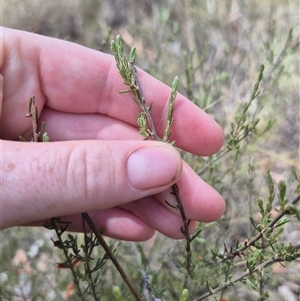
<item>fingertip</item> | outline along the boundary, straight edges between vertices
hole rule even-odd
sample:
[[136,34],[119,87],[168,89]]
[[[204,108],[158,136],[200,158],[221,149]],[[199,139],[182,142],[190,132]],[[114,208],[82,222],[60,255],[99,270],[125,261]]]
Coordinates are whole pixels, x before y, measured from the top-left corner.
[[215,190],[215,196],[210,198],[210,202],[207,202],[207,212],[209,212],[210,213],[205,216],[204,216],[202,221],[205,222],[212,222],[217,220],[221,218],[225,212],[226,210],[226,205],[225,201],[220,194],[218,194]]
[[[203,185],[201,189],[196,189],[194,199],[195,203],[193,205],[194,207],[199,206],[199,211],[191,212],[192,216],[191,218],[203,222],[212,222],[217,220],[222,217],[226,209],[226,204],[224,198],[213,188],[201,179]],[[198,201],[195,197],[197,192],[199,196]]]
[[143,190],[168,185],[177,180],[181,174],[182,162],[180,155],[173,147],[165,143],[156,143],[151,147],[144,147],[136,150],[130,154],[127,160],[127,177],[130,184],[133,188]]
[[213,153],[215,153],[219,151],[222,147],[224,144],[225,139],[225,135],[222,127],[214,120],[212,121],[216,124],[214,125],[215,139],[215,144],[213,150],[212,148]]

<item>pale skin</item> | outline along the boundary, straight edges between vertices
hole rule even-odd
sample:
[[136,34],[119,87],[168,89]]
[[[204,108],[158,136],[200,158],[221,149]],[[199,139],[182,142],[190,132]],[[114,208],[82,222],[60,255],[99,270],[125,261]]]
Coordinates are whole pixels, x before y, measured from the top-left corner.
[[[191,167],[182,161],[178,152],[168,144],[143,139],[138,132],[136,117],[139,110],[130,93],[120,95],[119,91],[126,89],[116,67],[112,56],[69,42],[5,28],[0,28],[2,52],[1,61],[1,98],[2,106],[0,130],[1,148],[1,229],[19,225],[40,225],[51,217],[58,216],[72,223],[69,230],[82,231],[81,212],[89,212],[97,228],[105,227],[105,235],[120,239],[138,241],[149,239],[157,231],[176,239],[184,237],[180,230],[182,223],[180,212],[167,205],[165,200],[175,205],[175,199],[170,193],[172,184],[177,183],[187,218],[192,220],[190,230],[195,230],[196,221],[211,222],[221,217],[225,209],[224,200],[216,191],[195,174]],[[174,119],[170,140],[175,140],[178,147],[200,156],[208,156],[218,151],[223,143],[223,132],[219,125],[209,116],[182,95],[178,94],[175,102]],[[152,105],[152,117],[159,136],[163,134],[170,88],[138,68],[137,74],[147,103]],[[29,98],[34,95],[40,115],[40,121],[44,121],[51,143],[25,143],[18,140],[19,135],[30,141],[32,134],[31,118],[27,118]]]

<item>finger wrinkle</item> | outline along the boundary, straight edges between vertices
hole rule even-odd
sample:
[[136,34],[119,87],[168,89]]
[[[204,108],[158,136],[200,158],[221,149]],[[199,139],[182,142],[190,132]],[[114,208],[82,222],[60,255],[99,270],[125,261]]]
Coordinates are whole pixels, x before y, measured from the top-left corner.
[[111,95],[104,95],[105,90],[110,92],[110,93],[114,92],[114,85],[116,80],[115,76],[116,72],[112,69],[115,67],[111,58],[110,60],[108,55],[107,58],[107,66],[103,67],[102,66],[102,70],[107,70],[108,67],[108,71],[102,74],[101,78],[102,82],[102,88],[98,96],[98,102],[97,106],[98,106],[97,112],[101,114],[109,116],[110,111],[111,109],[112,101],[108,100],[111,99]]

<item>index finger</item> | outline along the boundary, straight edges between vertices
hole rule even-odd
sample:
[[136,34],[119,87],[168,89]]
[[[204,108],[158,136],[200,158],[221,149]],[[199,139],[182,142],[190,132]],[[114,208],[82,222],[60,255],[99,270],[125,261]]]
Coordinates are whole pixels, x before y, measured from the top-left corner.
[[[34,34],[3,28],[3,58],[1,70],[5,80],[3,111],[20,101],[20,95],[25,95],[24,91],[36,95],[37,106],[41,108],[44,104],[57,111],[76,113],[99,113],[136,126],[137,113],[141,110],[134,101],[131,93],[122,94],[118,93],[126,88],[119,74],[112,56],[69,42],[41,36]],[[178,147],[199,155],[209,155],[219,150],[223,142],[223,133],[220,127],[213,119],[182,95],[178,94],[175,101],[174,118],[170,140],[175,140]],[[162,137],[165,127],[165,117],[167,113],[167,102],[170,92],[170,88],[145,72],[138,69],[137,76],[142,87],[147,105],[152,107],[152,116],[158,135]],[[16,87],[7,87],[7,85],[18,85],[18,93],[12,93]],[[23,108],[27,107],[27,98],[23,99]],[[3,125],[8,125],[9,121],[5,121]]]

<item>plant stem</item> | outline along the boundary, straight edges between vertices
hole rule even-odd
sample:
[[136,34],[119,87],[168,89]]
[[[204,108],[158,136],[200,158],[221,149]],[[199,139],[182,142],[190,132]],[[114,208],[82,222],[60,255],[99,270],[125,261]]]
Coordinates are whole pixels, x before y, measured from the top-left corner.
[[104,249],[109,257],[110,258],[117,269],[130,290],[138,301],[142,301],[139,295],[135,289],[133,285],[123,269],[117,260],[110,248],[107,244],[100,232],[96,227],[94,223],[88,214],[88,213],[84,212],[86,213],[82,213],[82,216],[98,239]]
[[275,226],[278,221],[284,216],[290,213],[289,210],[289,206],[297,204],[300,200],[300,194],[299,194],[285,207],[287,208],[280,213],[264,228],[254,237],[242,246],[238,248],[231,252],[219,262],[216,264],[220,264],[225,262],[225,261],[233,259],[235,256],[239,256],[242,252],[249,248],[249,247],[254,246],[257,241],[264,237],[264,234]]
[[[140,127],[140,133],[147,138],[151,138],[157,141],[161,141],[157,134],[151,115],[151,105],[149,106],[146,101],[139,81],[137,75],[137,69],[134,64],[135,58],[135,48],[132,48],[129,57],[130,57],[129,62],[124,54],[121,37],[118,35],[115,41],[112,41],[111,45],[111,49],[116,61],[117,68],[124,81],[125,84],[130,87],[130,91],[124,91],[127,92],[132,92],[134,96],[134,100],[140,107],[142,112],[138,116],[138,123]],[[178,186],[175,183],[172,187],[172,193],[175,197],[177,203],[175,207],[166,201],[167,204],[179,210],[183,221],[183,226],[181,230],[185,237],[186,241],[186,249],[187,253],[186,260],[186,267],[189,275],[191,276],[191,251],[190,244],[192,240],[189,233],[189,220],[187,220],[182,203],[180,199]],[[178,77],[175,77],[172,86],[171,92],[168,103],[168,113],[166,119],[166,127],[162,141],[167,142],[171,132],[170,132],[173,119],[172,117],[176,95],[177,93]],[[175,145],[171,141],[170,145]],[[149,128],[146,126],[148,121]]]
[[134,89],[131,88],[142,110],[145,114],[150,128],[151,134],[154,140],[158,141],[160,140],[156,132],[156,131],[151,115],[150,108],[146,103],[142,90],[141,86],[138,79],[136,75],[136,68],[133,63],[134,62],[128,62],[130,67],[132,71],[132,75],[134,79],[133,84],[134,82]]
[[299,194],[287,205],[285,210],[284,210],[280,213],[263,229],[252,239],[245,245],[244,246],[240,248],[235,250],[231,255],[237,255],[241,252],[245,250],[250,246],[254,245],[255,243],[256,242],[263,237],[264,233],[266,233],[268,230],[273,228],[276,224],[284,215],[289,214],[289,209],[287,208],[291,205],[294,205],[298,203],[300,199],[300,194]]
[[90,253],[92,252],[93,246],[93,241],[91,238],[91,250],[89,253],[88,248],[89,244],[87,234],[84,217],[82,215],[82,221],[84,234],[84,238],[85,246],[84,244],[85,261],[86,275],[87,273],[89,283],[92,290],[92,295],[95,301],[99,301],[100,300],[97,296],[95,289],[95,286],[93,282],[92,276],[92,272],[90,268],[90,262],[89,264],[90,258]]
[[75,271],[73,263],[64,244],[64,242],[61,235],[62,235],[62,231],[58,229],[56,219],[54,218],[52,218],[50,222],[52,226],[55,231],[59,241],[59,244],[63,250],[65,256],[68,263],[68,266],[71,270],[76,289],[78,294],[82,301],[83,300],[84,300],[83,294],[82,294],[80,286],[77,275]]
[[[185,237],[186,241],[186,253],[187,251],[186,260],[186,266],[188,274],[191,276],[191,250],[190,246],[191,240],[189,232],[189,220],[187,220],[185,213],[179,194],[179,189],[177,184],[173,184],[171,188],[172,188],[172,193],[175,197],[177,203],[175,207],[179,210],[183,221],[183,226],[181,230]],[[132,70],[133,81],[135,85],[135,90],[132,90],[134,93],[143,111],[145,112],[147,120],[149,124],[153,139],[158,141],[160,140],[156,133],[153,121],[151,116],[150,109],[146,102],[139,82],[136,73],[136,69],[133,63],[129,62],[130,66]],[[173,107],[176,94],[174,91],[175,87],[177,88],[177,84],[178,80],[176,77],[172,86],[172,90],[169,101],[170,105]],[[170,126],[172,122],[172,111],[174,110],[169,108],[169,112],[168,117],[170,124],[166,128],[165,140],[167,140],[170,132]]]
[[177,184],[173,184],[175,185],[172,185],[172,193],[175,197],[177,202],[176,207],[180,212],[182,218],[183,224],[183,228],[182,226],[181,230],[185,237],[186,241],[186,253],[187,251],[186,258],[186,268],[189,275],[190,277],[191,275],[191,258],[192,254],[190,246],[191,242],[191,240],[189,232],[189,226],[190,220],[187,220],[185,213],[179,194],[179,190]]
[[210,296],[215,294],[220,291],[223,290],[228,287],[239,281],[241,281],[248,276],[253,274],[256,272],[258,272],[268,266],[276,262],[279,262],[284,260],[281,258],[276,254],[264,262],[254,268],[253,270],[245,272],[240,275],[234,279],[228,282],[227,282],[220,286],[214,289],[210,289],[209,291],[198,298],[193,300],[194,301],[200,301],[205,299]]

